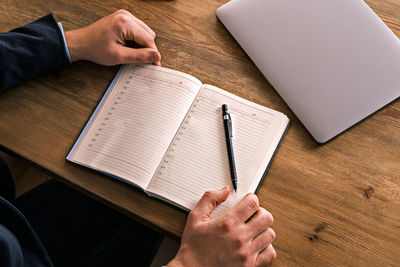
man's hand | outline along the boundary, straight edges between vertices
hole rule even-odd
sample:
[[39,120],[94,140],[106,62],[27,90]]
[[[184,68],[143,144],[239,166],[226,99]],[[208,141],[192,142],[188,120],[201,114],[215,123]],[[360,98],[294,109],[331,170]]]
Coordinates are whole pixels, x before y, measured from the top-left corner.
[[275,238],[275,232],[270,227],[273,222],[273,218],[271,214],[259,206],[258,198],[253,194],[249,194],[239,203],[232,209],[222,216],[214,219],[210,217],[212,212],[216,206],[226,200],[229,195],[229,189],[227,187],[219,191],[214,191],[206,192],[196,206],[189,215],[183,235],[180,248],[174,260],[169,263],[167,267],[180,266],[264,266],[276,257],[276,253],[271,243]]
[[[123,10],[119,10],[105,17],[86,27],[79,29],[65,32],[66,41],[70,55],[72,61],[87,60],[104,65],[113,65],[129,63],[152,63],[156,65],[160,65],[161,57],[154,42],[155,34],[146,24],[127,11]],[[132,42],[143,48],[135,48],[127,47],[128,42]]]

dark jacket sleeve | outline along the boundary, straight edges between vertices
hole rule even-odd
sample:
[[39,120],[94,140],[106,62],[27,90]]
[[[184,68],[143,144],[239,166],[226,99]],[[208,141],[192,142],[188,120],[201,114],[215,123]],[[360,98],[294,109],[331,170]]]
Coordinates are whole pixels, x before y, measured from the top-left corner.
[[44,246],[23,214],[9,202],[0,196],[0,266],[30,266],[53,267],[53,264]]
[[16,86],[41,74],[52,72],[66,65],[70,64],[65,48],[64,40],[60,29],[52,14],[50,14],[44,17],[24,26],[15,29],[5,33],[0,33],[0,91]]

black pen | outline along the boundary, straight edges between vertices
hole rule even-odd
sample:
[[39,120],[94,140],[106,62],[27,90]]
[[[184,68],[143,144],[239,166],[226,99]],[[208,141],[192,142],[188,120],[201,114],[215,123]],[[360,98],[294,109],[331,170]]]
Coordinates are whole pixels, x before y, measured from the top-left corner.
[[222,104],[222,115],[224,124],[225,136],[227,146],[228,156],[230,168],[231,178],[234,190],[237,191],[237,178],[236,169],[233,150],[232,139],[232,121],[229,111],[228,113],[228,108],[226,104]]

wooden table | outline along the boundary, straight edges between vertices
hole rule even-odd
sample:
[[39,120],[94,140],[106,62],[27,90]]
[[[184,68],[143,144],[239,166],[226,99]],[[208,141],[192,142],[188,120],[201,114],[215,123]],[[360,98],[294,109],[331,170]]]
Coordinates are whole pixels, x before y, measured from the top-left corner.
[[[396,101],[325,145],[321,146],[316,143],[217,19],[214,11],[227,0],[176,1],[150,0],[146,1],[124,0],[103,1],[49,0],[3,0],[0,4],[0,31],[6,31],[52,12],[67,30],[85,26],[114,11],[122,8],[130,11],[149,25],[157,34],[157,44],[162,55],[163,66],[187,72],[197,77],[203,82],[213,84],[257,103],[283,112],[291,118],[292,124],[277,154],[258,194],[262,206],[274,213],[277,238],[274,244],[279,256],[272,265],[326,265],[331,264],[356,266],[365,265],[400,265],[400,102]],[[174,236],[181,236],[187,214],[150,198],[143,193],[83,168],[66,162],[65,157],[117,71],[117,67],[104,67],[86,62],[80,62],[62,70],[58,75],[46,75],[3,94],[0,98],[0,146],[5,150],[30,161],[58,178],[133,217]],[[400,0],[367,0],[368,3],[396,34],[400,37]]]

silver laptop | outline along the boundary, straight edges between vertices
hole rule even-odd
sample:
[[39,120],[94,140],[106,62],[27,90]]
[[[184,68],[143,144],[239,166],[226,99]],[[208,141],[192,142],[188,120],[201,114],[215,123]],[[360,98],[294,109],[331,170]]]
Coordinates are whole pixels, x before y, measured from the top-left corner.
[[216,10],[217,16],[304,125],[318,142],[324,143],[382,107],[399,98],[400,94],[400,41],[363,0],[233,0]]

